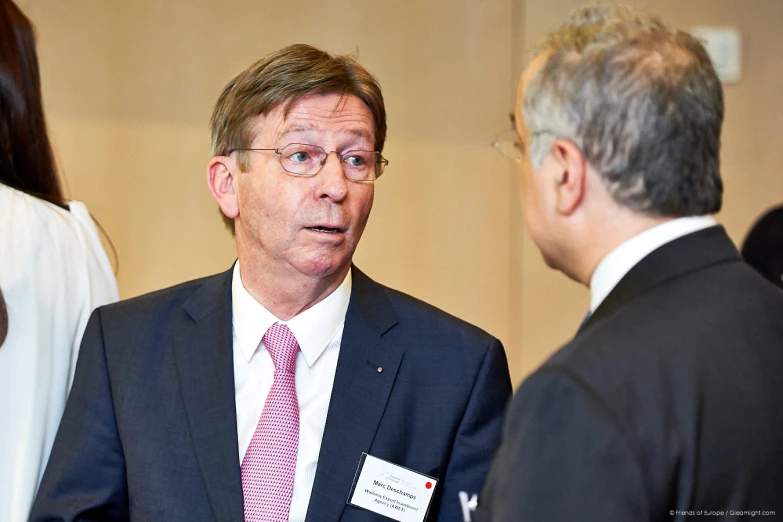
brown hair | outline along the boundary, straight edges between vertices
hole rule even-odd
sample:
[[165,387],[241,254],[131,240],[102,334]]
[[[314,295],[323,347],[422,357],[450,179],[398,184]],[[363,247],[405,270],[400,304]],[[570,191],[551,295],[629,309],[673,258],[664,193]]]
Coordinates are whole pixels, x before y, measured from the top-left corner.
[[[255,117],[269,113],[281,104],[285,104],[285,115],[297,101],[304,97],[316,94],[338,94],[342,96],[354,95],[366,104],[372,114],[375,128],[375,151],[382,152],[387,133],[385,106],[380,86],[375,78],[351,56],[333,55],[312,46],[304,44],[295,44],[273,52],[252,65],[229,82],[219,96],[210,122],[213,156],[228,155],[232,150],[249,147],[253,139],[253,128]],[[249,158],[246,152],[238,151],[238,165],[244,171],[249,168]],[[227,228],[234,234],[233,219],[223,216]]]

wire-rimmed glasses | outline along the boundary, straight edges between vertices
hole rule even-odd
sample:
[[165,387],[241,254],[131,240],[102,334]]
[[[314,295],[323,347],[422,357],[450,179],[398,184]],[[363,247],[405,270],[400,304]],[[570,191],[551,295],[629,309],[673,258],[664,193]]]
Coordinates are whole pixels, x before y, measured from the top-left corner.
[[252,148],[232,149],[229,153],[236,151],[271,151],[278,155],[279,162],[284,170],[293,175],[303,177],[312,177],[319,173],[329,155],[334,152],[339,158],[345,177],[353,181],[372,182],[380,176],[389,162],[378,151],[351,150],[340,153],[336,151],[326,152],[321,146],[308,144],[292,143],[282,148]]
[[492,147],[496,149],[500,154],[516,163],[520,163],[522,158],[522,153],[519,138],[515,131],[506,131],[498,136],[491,143]]

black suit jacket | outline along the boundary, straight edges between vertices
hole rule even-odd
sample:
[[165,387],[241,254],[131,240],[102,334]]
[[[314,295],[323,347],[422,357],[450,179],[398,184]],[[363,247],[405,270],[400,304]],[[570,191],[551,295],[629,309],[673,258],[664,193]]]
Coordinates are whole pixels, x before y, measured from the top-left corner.
[[[31,516],[35,520],[241,521],[243,506],[238,450],[232,356],[231,270],[223,273],[96,310],[87,326],[72,389]],[[345,505],[362,452],[438,477],[440,481],[428,520],[460,520],[459,490],[478,491],[484,481],[502,424],[501,416],[511,390],[506,359],[500,342],[482,331],[417,300],[377,284],[354,268],[353,284],[307,521],[380,521],[389,519]]]
[[498,521],[589,521],[634,522],[702,519],[708,510],[725,512],[710,520],[739,520],[731,511],[772,510],[783,515],[783,294],[744,264],[722,227],[715,226],[680,238],[650,253],[625,276],[573,339],[522,384],[510,406],[501,444],[479,502],[476,519]]

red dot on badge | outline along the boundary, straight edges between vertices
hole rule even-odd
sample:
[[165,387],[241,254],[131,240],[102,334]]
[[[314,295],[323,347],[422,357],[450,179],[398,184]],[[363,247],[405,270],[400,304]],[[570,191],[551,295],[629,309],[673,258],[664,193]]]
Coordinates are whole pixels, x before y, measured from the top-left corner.
[[427,482],[425,485],[426,489],[430,489],[432,488],[432,484],[431,482]]

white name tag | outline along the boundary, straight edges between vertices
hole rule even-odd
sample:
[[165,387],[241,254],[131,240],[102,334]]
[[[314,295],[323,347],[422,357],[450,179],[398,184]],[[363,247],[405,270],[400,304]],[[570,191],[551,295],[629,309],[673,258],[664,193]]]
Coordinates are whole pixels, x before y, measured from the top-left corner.
[[348,500],[349,504],[380,514],[400,522],[423,522],[429,509],[430,503],[438,481],[431,477],[363,453],[356,475],[354,485]]

